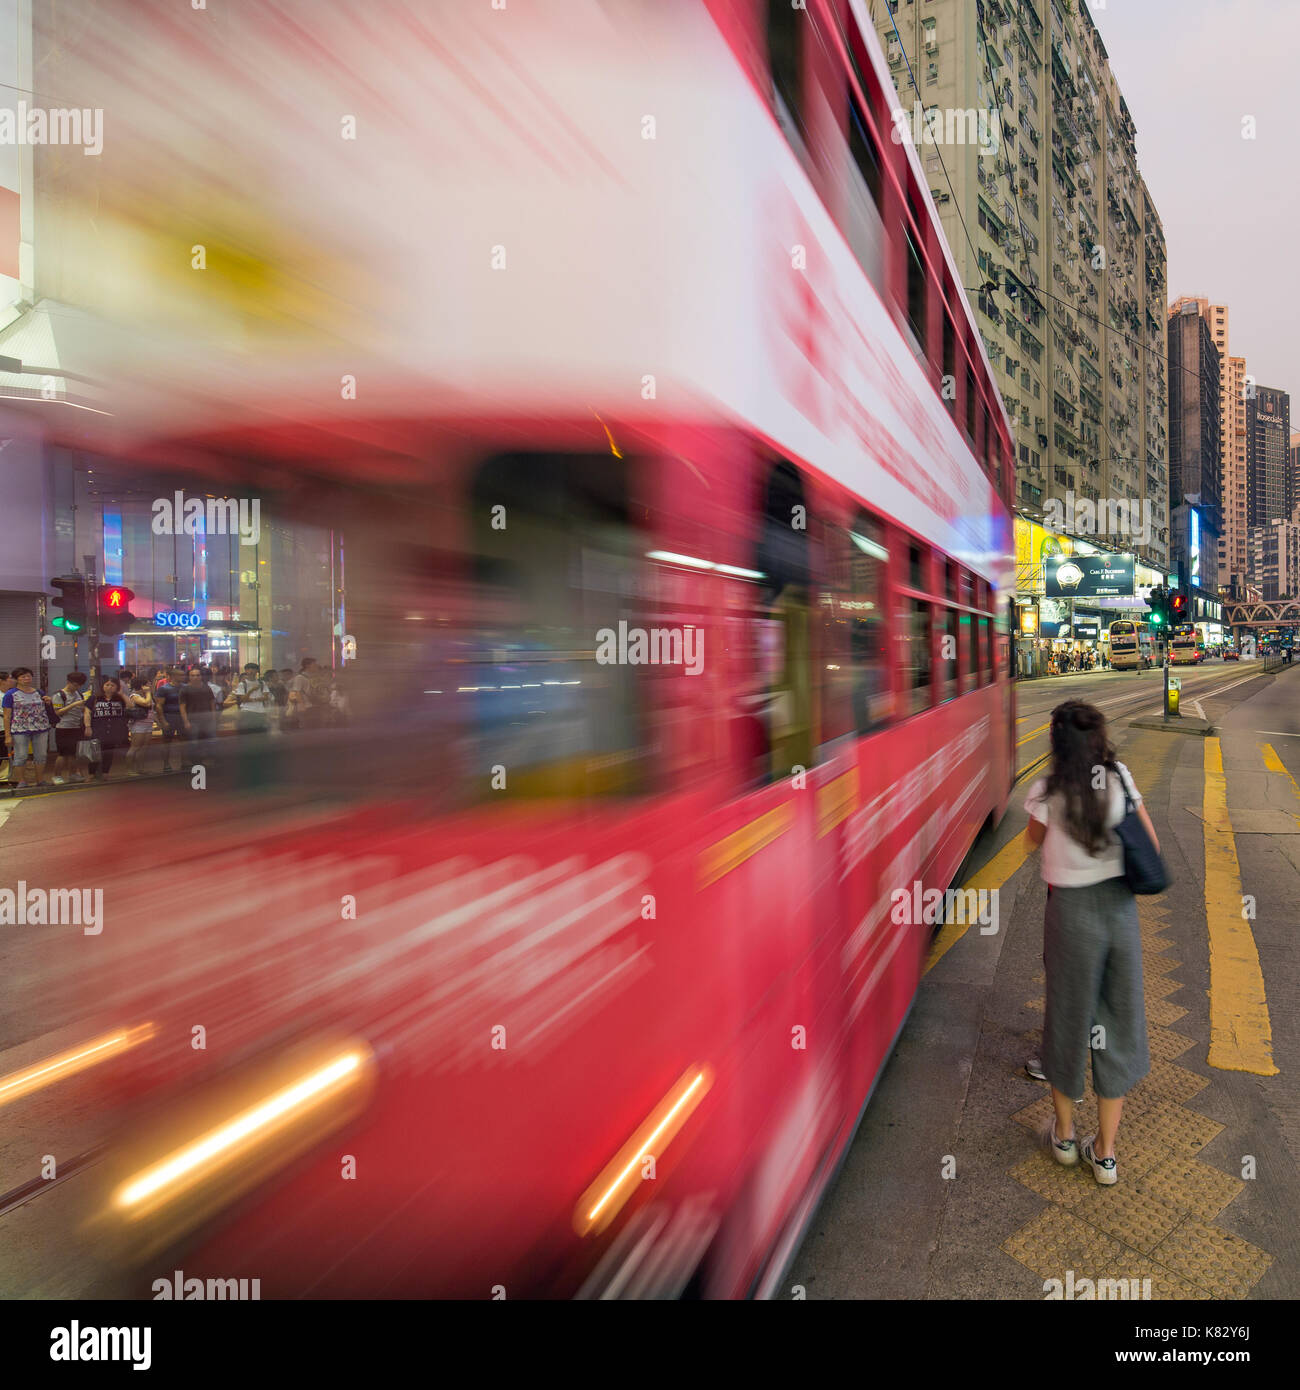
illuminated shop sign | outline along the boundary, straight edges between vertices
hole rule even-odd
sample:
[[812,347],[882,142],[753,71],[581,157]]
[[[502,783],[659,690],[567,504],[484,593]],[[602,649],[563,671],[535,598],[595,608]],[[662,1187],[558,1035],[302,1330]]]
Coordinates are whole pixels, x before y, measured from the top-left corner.
[[155,624],[158,628],[187,629],[194,629],[202,625],[203,620],[202,615],[196,612],[178,612],[170,610],[163,610],[155,613],[154,618]]

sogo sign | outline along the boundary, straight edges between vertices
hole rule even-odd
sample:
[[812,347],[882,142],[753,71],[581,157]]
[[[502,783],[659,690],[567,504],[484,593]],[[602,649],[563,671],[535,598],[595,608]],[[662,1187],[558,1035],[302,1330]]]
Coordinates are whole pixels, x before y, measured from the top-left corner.
[[156,612],[154,618],[155,625],[160,628],[182,628],[191,629],[199,627],[203,621],[202,615],[196,612],[185,613],[168,610]]

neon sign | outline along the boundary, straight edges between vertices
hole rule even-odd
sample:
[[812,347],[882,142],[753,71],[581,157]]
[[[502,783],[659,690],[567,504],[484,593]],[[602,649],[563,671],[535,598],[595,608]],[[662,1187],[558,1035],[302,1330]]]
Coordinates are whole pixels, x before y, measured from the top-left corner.
[[155,625],[160,628],[175,628],[194,629],[202,625],[203,619],[202,614],[195,612],[178,612],[170,610],[163,610],[155,613],[154,617]]

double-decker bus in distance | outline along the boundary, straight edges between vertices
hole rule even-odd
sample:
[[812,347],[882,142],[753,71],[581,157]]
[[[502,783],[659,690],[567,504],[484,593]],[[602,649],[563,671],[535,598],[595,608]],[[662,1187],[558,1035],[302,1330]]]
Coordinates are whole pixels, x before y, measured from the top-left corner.
[[1151,668],[1155,658],[1155,649],[1151,631],[1148,623],[1132,620],[1116,620],[1109,625],[1110,661],[1113,668],[1119,670],[1129,669],[1144,670]]
[[[259,1279],[263,1296],[771,1296],[838,1165],[915,998],[935,924],[922,896],[948,887],[978,836],[1004,813],[1015,773],[1009,608],[1014,589],[1012,431],[914,148],[893,138],[894,85],[862,0],[566,1],[565,5],[227,0],[210,43],[159,0],[120,0],[120,45],[93,24],[60,31],[47,81],[113,113],[114,200],[62,200],[67,298],[128,329],[84,373],[114,388],[112,428],[78,418],[78,447],[102,450],[95,473],[164,474],[179,489],[261,499],[263,526],[303,516],[343,539],[320,591],[346,593],[351,717],[345,734],[304,728],[266,744],[283,788],[303,788],[311,824],[247,804],[218,823],[214,787],[191,834],[180,802],[105,893],[130,930],[109,931],[82,1018],[86,1035],[129,1038],[131,1050],[94,1074],[130,1117],[130,1141],[103,1162],[104,1220],[141,1259]],[[208,270],[152,286],[172,221],[207,246]],[[238,886],[225,900],[193,891],[214,881]]]
[[1171,628],[1170,641],[1170,664],[1197,664],[1204,660],[1204,644],[1194,625],[1184,624]]

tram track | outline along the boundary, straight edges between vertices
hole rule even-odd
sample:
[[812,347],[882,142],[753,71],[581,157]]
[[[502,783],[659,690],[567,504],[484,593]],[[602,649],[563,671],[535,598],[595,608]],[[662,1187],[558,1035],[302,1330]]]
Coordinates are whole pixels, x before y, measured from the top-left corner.
[[[1163,681],[1154,693],[1146,689],[1125,692],[1109,698],[1089,701],[1098,708],[1118,715],[1135,714],[1150,701],[1153,693],[1157,694],[1157,701],[1151,713],[1158,716],[1161,711],[1159,697],[1163,692]],[[1235,675],[1234,679],[1203,692],[1199,687],[1212,681],[1213,673],[1201,672],[1202,679],[1186,689],[1186,698],[1202,704],[1262,675],[1268,674],[1261,664],[1258,669]],[[1050,748],[1017,771],[1015,781],[1017,785],[1044,765],[1050,757]],[[1045,733],[1050,725],[1043,724],[1019,740],[1017,747],[1028,743]]]

